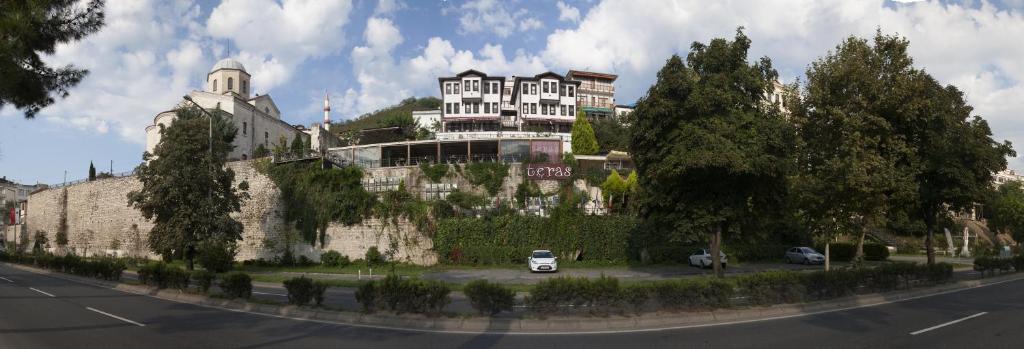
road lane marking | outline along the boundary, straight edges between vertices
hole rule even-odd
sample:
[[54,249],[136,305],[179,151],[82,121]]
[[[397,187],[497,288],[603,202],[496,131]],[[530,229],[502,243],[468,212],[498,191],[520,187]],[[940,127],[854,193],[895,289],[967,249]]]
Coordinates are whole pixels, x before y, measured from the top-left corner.
[[29,288],[29,289],[42,294],[46,295],[50,297],[55,297],[55,295],[49,293],[33,288]]
[[123,321],[132,324],[142,327],[146,326],[145,325],[141,323],[130,320],[119,316],[102,311],[94,308],[88,307],[85,308],[88,309],[88,310],[99,313],[103,315]]
[[15,282],[9,279],[4,277],[0,277],[0,279],[4,280],[8,282],[12,283]]
[[983,312],[955,320],[945,323],[934,326],[910,333],[910,335],[916,335],[937,329],[943,327],[955,324],[964,321],[981,316],[987,314],[987,312]]
[[253,291],[253,295],[264,295],[275,296],[288,297],[288,295],[276,294],[271,294],[263,292],[259,292]]

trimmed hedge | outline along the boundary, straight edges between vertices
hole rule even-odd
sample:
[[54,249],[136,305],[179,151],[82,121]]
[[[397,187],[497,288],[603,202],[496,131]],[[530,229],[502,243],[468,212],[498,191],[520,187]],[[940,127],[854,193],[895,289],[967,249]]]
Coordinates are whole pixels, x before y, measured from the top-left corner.
[[1015,271],[1019,272],[1024,271],[1024,254],[1010,258],[1005,258],[986,256],[980,256],[975,258],[973,268],[977,271],[981,272],[983,276],[986,275],[992,275],[998,272],[1006,272]]
[[116,281],[120,280],[122,274],[126,267],[126,263],[124,260],[108,257],[104,257],[89,259],[85,259],[72,254],[64,256],[57,256],[47,253],[34,254],[30,255],[24,254],[10,254],[2,253],[0,257],[1,260],[24,264],[31,264],[41,268],[87,277]]
[[542,248],[551,250],[557,255],[570,259],[577,251],[581,252],[581,259],[593,261],[625,262],[629,259],[628,240],[637,223],[635,219],[622,216],[579,216],[541,217],[512,215],[496,217],[492,219],[445,219],[438,222],[434,245],[442,263],[455,264],[496,264],[523,263],[533,250]]
[[333,250],[322,253],[320,261],[322,265],[330,267],[338,267],[343,268],[351,264],[351,261],[347,255],[343,255],[338,252]]
[[494,315],[504,311],[512,311],[515,300],[515,295],[512,290],[498,283],[491,283],[486,280],[474,280],[465,285],[463,291],[466,296],[469,300],[472,307],[482,315]]
[[371,312],[381,309],[393,311],[399,313],[425,313],[436,314],[441,312],[447,304],[451,302],[450,294],[451,290],[445,283],[437,281],[427,281],[415,279],[403,279],[396,275],[390,274],[382,281],[370,281],[360,285],[357,289],[355,295],[356,300],[363,306],[364,311]]
[[211,287],[217,275],[213,272],[208,270],[194,270],[191,277],[198,287],[201,292],[206,293]]
[[229,272],[221,277],[220,283],[219,285],[225,295],[232,298],[243,298],[247,299],[251,297],[252,287],[252,282],[251,278],[248,274],[241,272]]
[[289,303],[299,305],[304,305],[309,304],[313,300],[317,306],[322,304],[327,286],[324,282],[302,276],[286,280],[282,283],[287,290]]
[[176,267],[170,266],[163,262],[151,262],[139,268],[138,273],[139,279],[142,284],[154,286],[160,289],[171,287],[183,290],[188,288],[191,276],[186,270]]

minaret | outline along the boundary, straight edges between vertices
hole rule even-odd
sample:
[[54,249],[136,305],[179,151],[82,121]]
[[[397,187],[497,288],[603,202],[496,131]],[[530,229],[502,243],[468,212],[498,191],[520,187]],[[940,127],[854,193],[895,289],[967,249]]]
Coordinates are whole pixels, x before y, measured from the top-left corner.
[[329,115],[330,111],[330,107],[329,96],[326,90],[325,89],[324,104],[324,109],[323,107],[324,115],[324,129],[329,131],[330,127],[330,119]]

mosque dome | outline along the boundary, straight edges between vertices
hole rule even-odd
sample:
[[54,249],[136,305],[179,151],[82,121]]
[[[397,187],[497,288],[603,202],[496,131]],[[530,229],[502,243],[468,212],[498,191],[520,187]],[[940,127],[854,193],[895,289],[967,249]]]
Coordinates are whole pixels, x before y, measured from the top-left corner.
[[230,69],[239,70],[247,73],[245,67],[239,62],[233,59],[229,58],[225,58],[217,62],[210,71],[210,73],[222,69]]

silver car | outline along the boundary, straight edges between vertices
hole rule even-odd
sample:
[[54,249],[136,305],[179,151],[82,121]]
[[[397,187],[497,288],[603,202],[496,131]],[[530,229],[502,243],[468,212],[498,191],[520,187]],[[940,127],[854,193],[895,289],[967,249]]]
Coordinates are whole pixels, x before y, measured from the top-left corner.
[[823,264],[825,258],[823,254],[819,253],[810,247],[793,247],[786,252],[785,257],[787,263],[817,264]]

